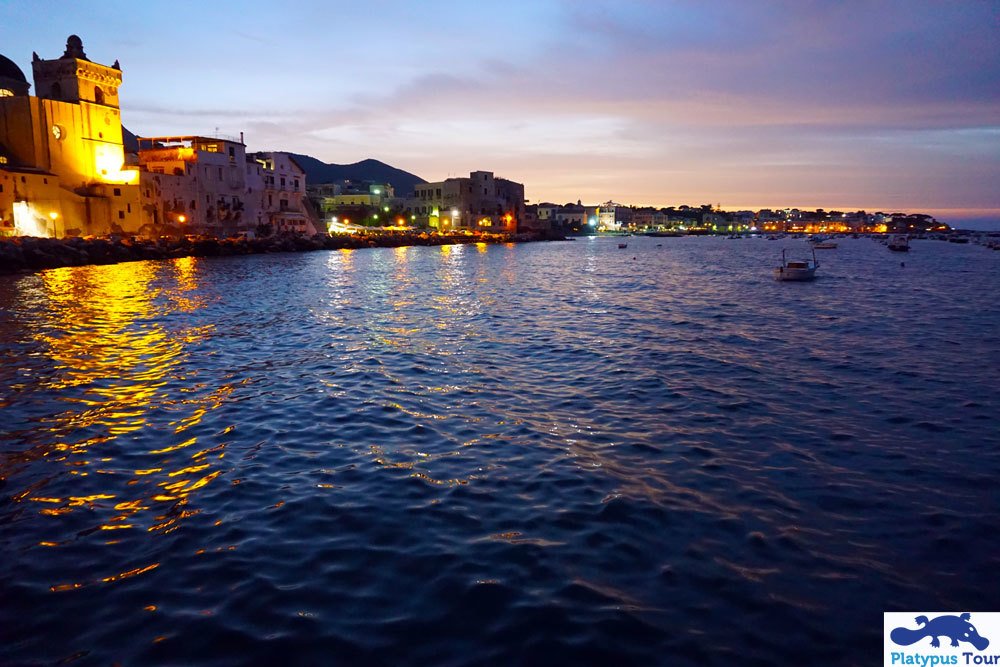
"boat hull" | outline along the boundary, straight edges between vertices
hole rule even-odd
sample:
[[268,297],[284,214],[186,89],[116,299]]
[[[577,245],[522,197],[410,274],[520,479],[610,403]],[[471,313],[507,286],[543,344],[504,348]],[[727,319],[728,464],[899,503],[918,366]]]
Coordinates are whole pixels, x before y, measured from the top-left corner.
[[781,281],[810,281],[815,279],[815,268],[796,268],[780,267],[773,270],[775,279]]

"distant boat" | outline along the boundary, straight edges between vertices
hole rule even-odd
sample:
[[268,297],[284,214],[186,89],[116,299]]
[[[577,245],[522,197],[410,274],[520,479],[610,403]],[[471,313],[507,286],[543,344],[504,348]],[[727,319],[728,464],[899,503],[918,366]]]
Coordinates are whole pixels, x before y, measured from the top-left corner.
[[951,243],[965,244],[970,243],[968,237],[960,236],[953,236],[948,239]]
[[627,248],[628,243],[619,243],[618,246],[619,249],[623,249]]
[[839,246],[837,243],[828,239],[821,237],[813,237],[809,240],[814,249],[835,249]]
[[815,250],[812,251],[812,261],[807,260],[789,261],[786,258],[786,252],[783,248],[782,255],[781,265],[774,270],[775,279],[781,281],[809,281],[814,279],[816,271],[819,265],[815,255]]
[[906,235],[894,235],[889,240],[887,244],[890,251],[905,252],[910,250],[908,239]]

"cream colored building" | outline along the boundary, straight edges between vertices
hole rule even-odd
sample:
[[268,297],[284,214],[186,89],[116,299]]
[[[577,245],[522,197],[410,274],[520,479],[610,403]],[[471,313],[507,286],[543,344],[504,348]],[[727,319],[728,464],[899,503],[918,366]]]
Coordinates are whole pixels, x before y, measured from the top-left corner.
[[141,223],[137,170],[125,165],[118,92],[123,80],[118,62],[109,67],[88,60],[81,39],[70,35],[63,56],[46,61],[33,54],[32,66],[36,96],[28,95],[29,85],[18,65],[0,55],[0,234],[59,237],[136,231]]
[[248,161],[248,193],[254,206],[257,224],[269,225],[274,233],[293,232],[311,236],[317,233],[316,222],[310,214],[306,202],[306,175],[304,169],[286,152],[259,152],[250,155]]

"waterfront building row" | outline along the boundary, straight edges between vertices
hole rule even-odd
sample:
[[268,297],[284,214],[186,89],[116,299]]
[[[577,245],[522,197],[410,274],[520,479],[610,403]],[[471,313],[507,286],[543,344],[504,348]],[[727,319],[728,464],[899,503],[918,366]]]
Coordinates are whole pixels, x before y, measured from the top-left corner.
[[563,205],[548,203],[533,204],[526,208],[526,218],[529,227],[562,233],[664,231],[687,231],[713,233],[771,232],[842,233],[944,231],[950,228],[929,215],[917,214],[853,211],[801,210],[797,208],[725,211],[711,205],[657,208],[628,206],[609,201],[599,205],[584,205],[580,201]]
[[410,227],[445,233],[469,231],[496,233],[514,233],[522,229],[525,218],[524,185],[498,176],[489,171],[473,171],[468,177],[448,178],[443,181],[417,184],[410,193],[398,197],[392,184],[371,182],[361,183],[346,181],[310,185],[309,194],[330,225],[337,229],[348,229],[350,225]]
[[122,84],[122,69],[117,61],[109,67],[89,60],[79,37],[71,35],[61,58],[45,60],[33,53],[32,68],[37,96],[29,95],[30,84],[17,64],[0,54],[0,235],[23,235],[55,237],[121,234],[153,235],[186,233],[225,236],[288,231],[315,234],[317,217],[308,206],[305,172],[287,152],[247,153],[243,139],[194,136],[140,138],[133,150],[127,150],[120,112],[118,92]]
[[457,231],[481,231],[493,233],[513,233],[517,231],[519,222],[523,220],[525,210],[524,185],[507,179],[495,177],[492,171],[474,171],[467,177],[449,178],[441,182],[425,183],[416,186],[412,195],[406,202],[405,209],[414,225],[444,232]]

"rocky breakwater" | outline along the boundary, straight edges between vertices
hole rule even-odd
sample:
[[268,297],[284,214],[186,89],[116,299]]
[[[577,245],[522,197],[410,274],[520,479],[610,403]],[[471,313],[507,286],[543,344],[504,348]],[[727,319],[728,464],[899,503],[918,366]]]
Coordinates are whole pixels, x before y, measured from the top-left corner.
[[60,267],[148,260],[158,260],[189,256],[209,257],[284,252],[295,252],[418,245],[431,246],[461,243],[497,243],[550,240],[536,235],[500,235],[496,234],[444,235],[413,232],[394,232],[374,234],[350,234],[305,236],[290,234],[257,239],[220,239],[205,237],[164,238],[152,240],[132,237],[116,238],[72,238],[58,239],[23,237],[0,239],[0,274],[15,274]]

